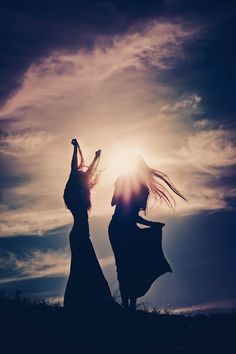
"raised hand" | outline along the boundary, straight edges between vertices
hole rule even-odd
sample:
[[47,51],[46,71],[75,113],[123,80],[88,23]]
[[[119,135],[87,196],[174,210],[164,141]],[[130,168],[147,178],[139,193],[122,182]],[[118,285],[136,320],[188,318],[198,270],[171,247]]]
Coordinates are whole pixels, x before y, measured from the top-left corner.
[[75,146],[79,146],[79,145],[76,138],[74,138],[73,140],[72,138],[71,144]]
[[95,153],[95,157],[98,158],[101,156],[101,149],[97,150]]

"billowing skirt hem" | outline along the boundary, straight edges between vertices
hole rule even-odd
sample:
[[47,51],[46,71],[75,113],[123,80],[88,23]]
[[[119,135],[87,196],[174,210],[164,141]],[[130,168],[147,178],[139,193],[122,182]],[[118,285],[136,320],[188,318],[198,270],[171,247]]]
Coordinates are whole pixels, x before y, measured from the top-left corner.
[[145,229],[136,228],[132,230],[126,230],[119,227],[112,221],[109,228],[109,235],[116,261],[118,278],[121,294],[127,297],[141,297],[147,292],[155,280],[162,275],[168,272],[173,272],[163,253],[162,246],[162,227],[145,228]]

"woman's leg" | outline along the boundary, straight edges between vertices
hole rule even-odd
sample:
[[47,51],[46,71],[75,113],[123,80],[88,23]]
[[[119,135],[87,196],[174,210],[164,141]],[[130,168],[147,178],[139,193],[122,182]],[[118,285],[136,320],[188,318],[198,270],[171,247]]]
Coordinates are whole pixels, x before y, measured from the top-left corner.
[[135,311],[136,309],[136,304],[137,298],[130,298],[130,310]]
[[121,296],[123,308],[127,310],[129,308],[129,304],[128,297],[127,297],[122,294],[121,295]]

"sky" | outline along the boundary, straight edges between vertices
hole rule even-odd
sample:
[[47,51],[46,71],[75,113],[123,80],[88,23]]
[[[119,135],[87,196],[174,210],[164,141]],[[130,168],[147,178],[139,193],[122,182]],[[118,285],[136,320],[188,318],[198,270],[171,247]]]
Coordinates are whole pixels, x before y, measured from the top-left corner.
[[178,200],[174,213],[158,203],[151,202],[147,218],[165,222],[163,248],[174,273],[163,275],[140,301],[155,306],[178,310],[236,307],[235,269],[236,263],[234,255],[236,244],[234,227],[236,191],[235,184],[236,167],[235,82],[235,50],[233,38],[236,32],[234,1],[199,1],[168,0],[164,1],[71,1],[57,0],[36,2],[32,1],[0,1],[0,78],[0,161],[1,165],[0,186],[1,217],[0,238],[0,290],[13,295],[17,288],[25,295],[42,296],[55,301],[62,299],[69,268],[68,240],[72,219],[64,205],[62,195],[69,172],[72,150],[71,139],[77,137],[88,164],[92,159],[97,148],[102,150],[100,182],[93,191],[92,200],[93,207],[90,215],[91,237],[97,254],[112,291],[117,296],[118,285],[113,257],[107,234],[107,227],[113,211],[110,205],[115,180],[118,174],[130,164],[129,158],[141,154],[149,164],[167,173],[189,202]]

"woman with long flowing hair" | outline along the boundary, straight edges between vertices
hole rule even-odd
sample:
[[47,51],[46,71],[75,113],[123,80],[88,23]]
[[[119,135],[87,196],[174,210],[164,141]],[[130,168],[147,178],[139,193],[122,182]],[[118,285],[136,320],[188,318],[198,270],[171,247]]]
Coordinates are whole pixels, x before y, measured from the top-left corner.
[[[115,188],[111,204],[116,208],[109,226],[109,237],[116,261],[117,273],[121,297],[124,308],[136,309],[136,298],[143,296],[158,277],[168,272],[172,272],[171,268],[163,254],[162,245],[162,233],[163,223],[148,221],[139,215],[140,210],[146,212],[148,202],[151,196],[165,203],[173,210],[175,203],[174,194],[185,200],[185,198],[177,189],[167,175],[159,171],[148,166],[142,157],[137,157],[136,166],[132,173],[120,175],[115,182]],[[141,228],[136,224],[140,224],[149,227]]]
[[70,175],[65,187],[64,194],[64,200],[67,207],[73,215],[74,223],[70,235],[71,261],[70,272],[64,296],[64,307],[73,311],[77,309],[84,311],[91,309],[96,309],[104,305],[111,300],[111,295],[109,287],[96,256],[93,246],[90,240],[88,217],[88,212],[91,207],[91,202],[90,191],[96,185],[99,175],[98,166],[101,154],[101,150],[96,151],[94,159],[90,166],[86,167],[81,149],[76,139],[71,142],[74,147],[73,152]]

